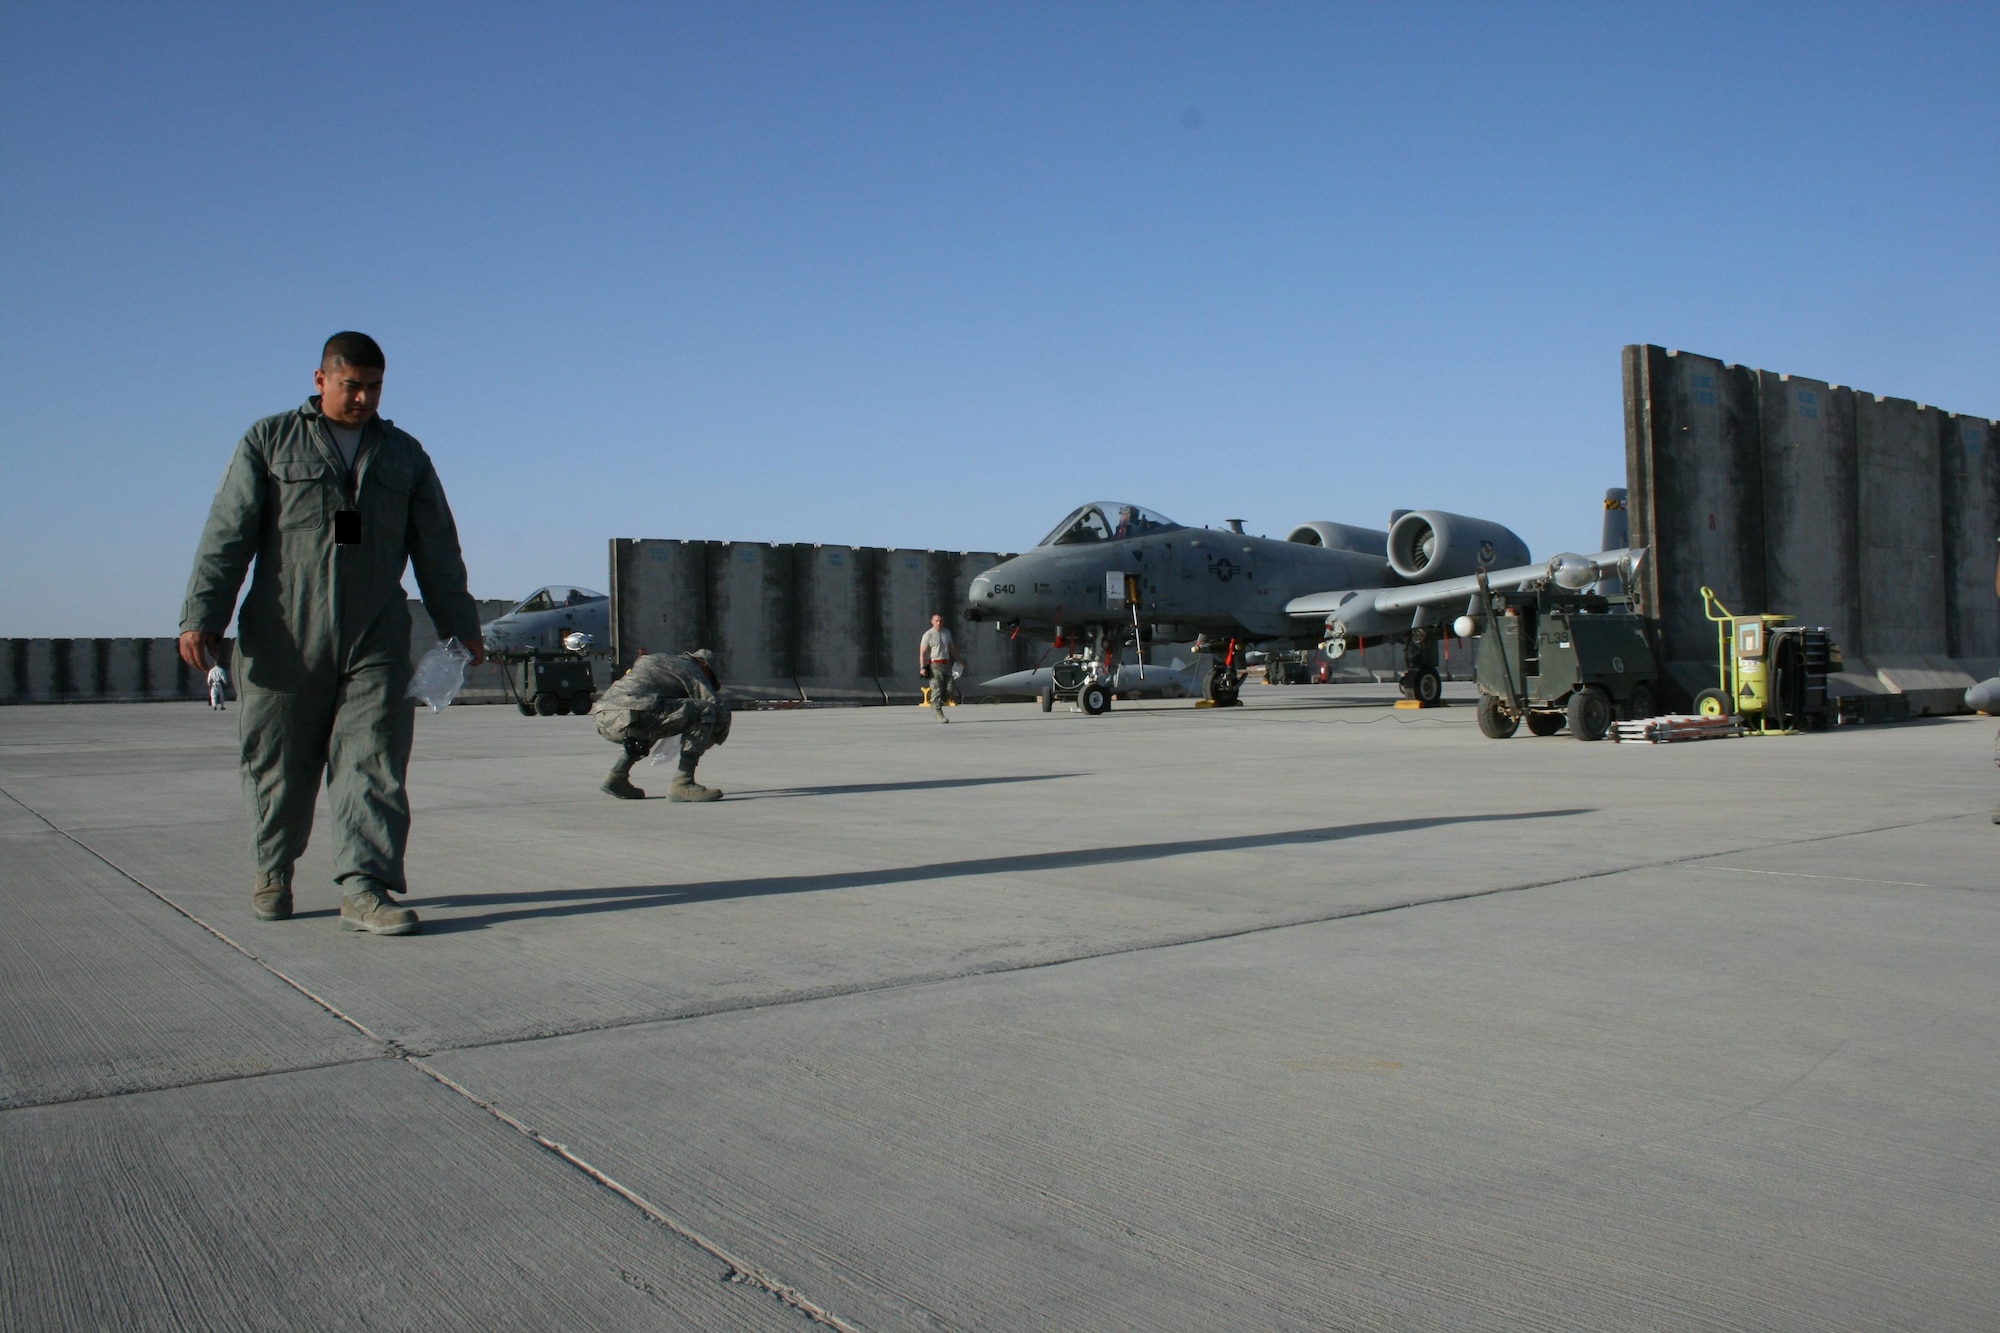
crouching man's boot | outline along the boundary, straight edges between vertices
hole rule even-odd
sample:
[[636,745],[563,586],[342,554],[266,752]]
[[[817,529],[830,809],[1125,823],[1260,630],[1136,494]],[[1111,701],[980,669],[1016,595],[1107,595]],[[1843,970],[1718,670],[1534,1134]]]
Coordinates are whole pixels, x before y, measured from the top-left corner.
[[628,749],[614,764],[607,778],[601,785],[602,790],[616,797],[629,800],[644,799],[646,792],[629,781],[629,772],[641,756],[632,754]]
[[282,871],[269,871],[259,872],[253,892],[253,913],[257,920],[272,921],[289,919],[293,913],[291,871],[287,869]]
[[343,895],[340,921],[343,929],[368,932],[384,935],[403,935],[414,933],[418,928],[418,916],[413,910],[396,905],[382,885],[371,879],[357,878],[348,882],[350,890]]
[[699,785],[694,780],[694,773],[699,756],[683,753],[680,757],[678,768],[669,784],[668,797],[673,802],[702,802],[718,800],[724,795],[719,789]]

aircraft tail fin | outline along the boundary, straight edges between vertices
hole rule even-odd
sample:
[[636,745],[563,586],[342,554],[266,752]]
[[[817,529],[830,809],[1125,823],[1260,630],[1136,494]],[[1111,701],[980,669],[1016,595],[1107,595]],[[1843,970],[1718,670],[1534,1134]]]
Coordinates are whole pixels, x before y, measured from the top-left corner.
[[[1600,550],[1609,551],[1626,548],[1629,544],[1629,513],[1627,505],[1628,494],[1627,488],[1607,488],[1603,504],[1603,521]],[[1597,591],[1605,595],[1616,595],[1623,592],[1623,580],[1614,574],[1600,580]]]

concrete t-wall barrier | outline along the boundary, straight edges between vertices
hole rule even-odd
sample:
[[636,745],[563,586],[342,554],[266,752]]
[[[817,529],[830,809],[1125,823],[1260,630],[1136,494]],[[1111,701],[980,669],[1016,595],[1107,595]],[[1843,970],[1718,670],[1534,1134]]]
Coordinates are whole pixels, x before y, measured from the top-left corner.
[[[133,702],[208,698],[205,673],[186,666],[178,657],[177,639],[169,638],[0,639],[0,704],[83,702]],[[234,641],[224,640],[220,661],[227,670],[232,658]]]
[[1660,620],[1662,653],[1678,706],[1716,679],[1716,627],[1704,617],[1699,588],[1706,584],[1736,613],[1777,612],[1830,628],[1845,657],[1836,692],[1902,692],[1917,712],[1955,712],[1968,685],[2000,670],[2000,610],[1992,590],[2000,522],[2000,472],[1992,458],[1993,423],[1819,381],[1724,364],[1712,358],[1635,344],[1623,353],[1632,543],[1650,548],[1638,589],[1644,608]]
[[[206,675],[180,661],[176,638],[0,639],[0,705],[13,704],[208,700]],[[469,669],[459,703],[500,703],[508,700],[498,668],[491,665]],[[413,662],[437,643],[437,636],[420,601],[411,600]],[[219,658],[230,677],[227,699],[234,701],[233,639],[224,639]],[[512,601],[480,601],[481,623],[511,610]]]
[[1034,646],[959,619],[973,577],[1006,557],[998,554],[921,551],[845,546],[613,539],[610,545],[613,653],[617,671],[625,668],[643,652],[678,652],[706,646],[715,652],[726,695],[733,700],[911,704],[919,697],[916,644],[933,611],[944,613],[965,658],[967,686],[1035,664]]

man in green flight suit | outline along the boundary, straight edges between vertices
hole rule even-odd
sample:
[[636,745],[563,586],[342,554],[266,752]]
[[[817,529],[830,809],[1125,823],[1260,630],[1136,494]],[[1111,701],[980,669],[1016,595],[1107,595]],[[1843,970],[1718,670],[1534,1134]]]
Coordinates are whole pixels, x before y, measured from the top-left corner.
[[430,460],[417,440],[377,415],[386,358],[367,334],[342,332],[327,340],[314,381],[319,392],[298,409],[255,422],[236,448],[212,505],[196,557],[181,620],[179,655],[197,669],[212,661],[252,560],[256,569],[238,617],[236,660],[242,774],[253,825],[254,915],[280,921],[292,915],[292,869],[308,840],[322,774],[333,806],[335,879],[343,889],[343,928],[396,936],[416,931],[417,914],[388,897],[407,890],[403,865],[410,820],[405,780],[413,735],[409,614],[401,581],[406,564],[413,566],[426,608],[442,637],[456,637],[478,663],[484,660],[476,603],[469,594],[455,523]]

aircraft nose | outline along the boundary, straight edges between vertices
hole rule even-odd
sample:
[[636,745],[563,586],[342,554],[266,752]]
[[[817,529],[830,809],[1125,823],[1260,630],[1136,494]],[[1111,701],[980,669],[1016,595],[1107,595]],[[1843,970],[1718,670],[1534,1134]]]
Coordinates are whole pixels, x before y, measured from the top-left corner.
[[969,587],[967,612],[969,620],[1006,619],[1019,613],[1020,609],[1015,580],[1009,577],[1005,567],[997,567],[976,577]]

